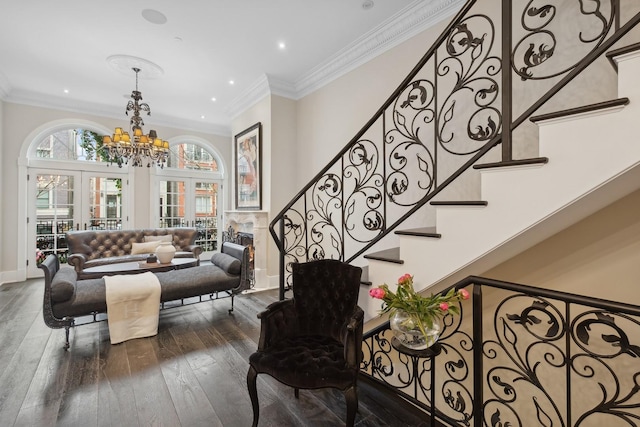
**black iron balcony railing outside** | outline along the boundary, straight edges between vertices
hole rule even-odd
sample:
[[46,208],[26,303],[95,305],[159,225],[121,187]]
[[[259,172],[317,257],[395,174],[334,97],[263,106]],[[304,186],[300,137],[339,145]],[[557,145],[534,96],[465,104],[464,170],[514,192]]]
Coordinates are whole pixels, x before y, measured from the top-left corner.
[[[365,335],[362,372],[430,413],[433,409],[438,420],[446,425],[455,426],[527,427],[532,426],[640,426],[640,307],[572,294],[471,276],[458,283],[454,288],[469,290],[473,298],[461,303],[461,316],[446,315],[439,343],[443,350],[434,360],[424,359],[417,365],[413,365],[408,357],[395,351],[391,345],[392,332],[387,323]],[[435,387],[435,402],[430,402],[431,388]],[[431,385],[431,370],[435,370],[435,383]]]
[[[463,7],[413,70],[357,134],[274,218],[270,225],[270,231],[280,252],[281,298],[290,286],[290,263],[322,258],[332,258],[351,262],[405,221],[483,158],[488,163],[505,165],[547,161],[539,158],[513,160],[514,142],[536,146],[537,131],[528,119],[571,82],[640,22],[640,3],[615,0],[578,1],[568,0],[551,2],[540,0],[470,0]],[[501,154],[491,149],[501,144]],[[491,162],[495,152],[499,162]],[[594,92],[586,88],[584,94]]]

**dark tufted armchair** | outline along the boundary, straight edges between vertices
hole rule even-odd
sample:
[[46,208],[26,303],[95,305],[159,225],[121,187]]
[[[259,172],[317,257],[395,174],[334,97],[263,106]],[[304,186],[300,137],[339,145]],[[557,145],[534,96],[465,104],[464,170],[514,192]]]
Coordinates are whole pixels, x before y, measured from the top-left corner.
[[336,260],[327,259],[292,265],[293,299],[275,302],[257,316],[261,321],[261,332],[257,351],[250,356],[247,382],[254,413],[253,426],[258,426],[259,408],[256,381],[258,373],[266,373],[284,384],[293,387],[297,399],[300,389],[336,388],[344,392],[347,404],[346,426],[353,426],[358,405],[357,390],[357,378],[362,357],[363,311],[357,304],[362,269]]

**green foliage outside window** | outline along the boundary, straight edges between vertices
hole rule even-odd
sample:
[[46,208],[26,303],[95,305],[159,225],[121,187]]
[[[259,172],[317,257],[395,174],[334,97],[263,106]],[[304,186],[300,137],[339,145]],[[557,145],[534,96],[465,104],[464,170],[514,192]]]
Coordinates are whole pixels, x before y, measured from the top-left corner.
[[103,162],[114,163],[121,167],[123,164],[123,159],[119,156],[110,156],[109,152],[106,146],[103,146],[102,137],[93,131],[87,130],[82,130],[81,137],[80,147],[85,151],[87,160],[98,160]]

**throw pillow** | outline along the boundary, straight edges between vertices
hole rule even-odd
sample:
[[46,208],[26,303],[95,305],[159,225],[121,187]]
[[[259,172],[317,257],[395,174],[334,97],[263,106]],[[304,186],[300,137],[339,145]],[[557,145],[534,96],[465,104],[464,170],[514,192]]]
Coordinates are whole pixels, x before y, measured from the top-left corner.
[[144,236],[144,242],[153,242],[151,241],[160,242],[165,242],[172,243],[173,241],[173,235],[171,234],[166,234],[168,235],[154,236]]
[[137,254],[147,254],[154,253],[159,245],[159,241],[149,241],[151,242],[139,243],[132,243],[132,247],[131,252],[132,255]]
[[77,280],[77,274],[73,268],[61,268],[54,277],[51,284],[51,300],[55,302],[62,302],[71,299],[74,293],[76,280]]
[[223,253],[215,253],[211,258],[211,262],[229,274],[235,275],[239,275],[241,271],[241,261],[233,256]]

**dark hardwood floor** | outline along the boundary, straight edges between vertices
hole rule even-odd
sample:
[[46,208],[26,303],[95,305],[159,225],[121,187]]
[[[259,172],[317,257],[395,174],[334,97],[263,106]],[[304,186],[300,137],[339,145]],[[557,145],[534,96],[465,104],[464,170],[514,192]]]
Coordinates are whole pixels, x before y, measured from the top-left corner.
[[[256,350],[260,324],[255,314],[277,299],[277,291],[256,292],[236,297],[234,314],[229,315],[230,299],[225,299],[161,311],[158,336],[110,345],[107,322],[84,325],[71,330],[71,350],[63,351],[64,330],[47,328],[42,319],[42,279],[0,286],[0,426],[251,426],[252,411],[246,385],[249,355]],[[261,412],[259,426],[344,426],[346,408],[342,394],[334,390],[300,391],[300,399],[295,399],[293,390],[262,374],[257,379]],[[359,411],[355,420],[357,426],[427,426],[428,420],[405,402],[389,396],[364,380],[359,383]]]

